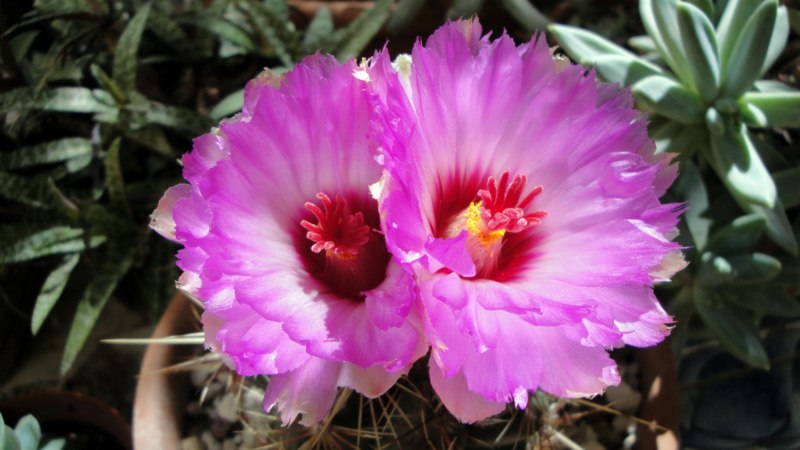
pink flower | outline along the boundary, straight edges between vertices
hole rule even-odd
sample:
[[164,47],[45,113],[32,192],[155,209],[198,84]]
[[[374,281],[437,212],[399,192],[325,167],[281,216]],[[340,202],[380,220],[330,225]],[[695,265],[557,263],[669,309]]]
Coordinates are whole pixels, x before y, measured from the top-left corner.
[[677,174],[667,155],[654,155],[654,143],[647,137],[645,120],[633,109],[630,94],[598,81],[580,66],[557,67],[542,36],[519,48],[505,35],[491,42],[475,21],[461,21],[441,27],[425,44],[414,45],[409,73],[393,71],[385,52],[377,56],[368,72],[377,112],[372,131],[379,144],[386,175],[379,186],[382,219],[388,247],[403,263],[414,267],[420,288],[425,331],[431,343],[430,380],[447,408],[462,421],[472,422],[497,413],[511,400],[520,408],[526,407],[529,393],[541,389],[557,396],[593,396],[619,381],[618,369],[606,350],[620,345],[649,346],[664,340],[672,320],[658,303],[651,286],[682,268],[679,246],[669,240],[675,233],[680,206],[658,202]]
[[381,170],[368,146],[370,110],[366,83],[355,78],[355,63],[339,64],[332,57],[310,56],[281,80],[266,73],[247,85],[243,114],[195,140],[193,150],[181,158],[187,182],[168,189],[154,214],[152,225],[159,233],[183,245],[178,255],[182,274],[178,285],[203,301],[205,308],[203,319],[208,346],[218,351],[232,368],[242,375],[271,375],[264,401],[266,410],[277,404],[285,424],[303,413],[302,424],[311,425],[323,419],[332,406],[337,386],[348,386],[371,398],[382,394],[427,350],[418,321],[410,313],[418,292],[410,274],[389,256],[380,227],[377,203],[370,195],[369,186],[380,178]]

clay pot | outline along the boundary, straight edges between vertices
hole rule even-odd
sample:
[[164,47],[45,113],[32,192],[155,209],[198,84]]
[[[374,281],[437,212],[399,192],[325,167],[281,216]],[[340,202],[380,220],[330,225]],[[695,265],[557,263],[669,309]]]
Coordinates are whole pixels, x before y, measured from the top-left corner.
[[[165,450],[181,450],[182,428],[182,421],[188,396],[188,373],[165,371],[163,369],[187,360],[199,351],[198,346],[159,344],[152,344],[147,348],[142,363],[134,401],[133,418],[133,434],[134,448],[138,450],[160,449]],[[153,338],[197,332],[197,322],[193,304],[183,294],[178,294],[173,299],[160,320],[153,334]]]

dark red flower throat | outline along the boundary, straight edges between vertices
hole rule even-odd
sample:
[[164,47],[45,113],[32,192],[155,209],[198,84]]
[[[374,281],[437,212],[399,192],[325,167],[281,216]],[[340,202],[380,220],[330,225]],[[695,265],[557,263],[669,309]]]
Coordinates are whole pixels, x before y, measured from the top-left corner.
[[322,205],[306,201],[304,207],[314,218],[300,220],[300,225],[306,230],[304,242],[301,246],[305,257],[306,268],[332,292],[342,297],[357,300],[363,300],[362,292],[375,288],[384,280],[386,269],[390,256],[386,249],[384,239],[379,230],[379,222],[376,202],[369,198],[360,198],[353,196],[336,195],[333,199],[321,191],[316,197]]

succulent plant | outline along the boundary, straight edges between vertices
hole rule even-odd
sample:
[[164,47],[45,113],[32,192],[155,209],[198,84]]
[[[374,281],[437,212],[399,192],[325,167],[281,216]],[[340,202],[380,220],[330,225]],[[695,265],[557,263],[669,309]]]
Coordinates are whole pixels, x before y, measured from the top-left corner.
[[2,414],[0,412],[0,449],[7,450],[62,450],[66,444],[65,439],[53,439],[43,443],[41,429],[39,424],[35,417],[31,415],[27,415],[21,418],[14,429],[5,424]]
[[661,152],[677,152],[686,160],[696,151],[709,163],[739,205],[748,213],[757,214],[765,218],[767,234],[779,245],[791,253],[797,253],[797,246],[774,180],[760,154],[752,129],[775,127],[800,127],[800,91],[777,81],[759,80],[782,53],[789,35],[789,15],[785,6],[780,6],[777,0],[721,0],[715,4],[710,0],[639,0],[641,18],[648,35],[633,38],[629,44],[648,53],[640,56],[594,33],[567,25],[551,25],[549,29],[569,55],[580,63],[594,66],[601,78],[630,87],[639,107],[651,115],[652,121],[650,130]]

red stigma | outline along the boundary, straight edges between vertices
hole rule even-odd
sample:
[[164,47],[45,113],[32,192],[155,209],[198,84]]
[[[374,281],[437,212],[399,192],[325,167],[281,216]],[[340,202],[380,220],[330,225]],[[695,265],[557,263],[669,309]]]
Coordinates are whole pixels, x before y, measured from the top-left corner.
[[360,248],[369,241],[370,226],[366,225],[362,211],[351,215],[347,203],[342,195],[337,195],[334,200],[323,193],[319,193],[315,196],[321,201],[324,210],[313,203],[307,201],[304,206],[309,211],[317,218],[317,225],[305,220],[300,221],[301,226],[307,230],[306,237],[314,243],[311,247],[312,252],[319,253],[324,250],[328,256],[336,256],[343,259],[351,259],[357,256]]
[[517,174],[509,185],[509,171],[504,171],[501,175],[499,182],[491,175],[487,181],[487,188],[479,190],[477,195],[481,200],[481,217],[489,230],[494,231],[504,229],[512,233],[519,232],[541,223],[541,219],[547,215],[546,211],[536,210],[526,214],[525,209],[544,189],[541,185],[534,187],[525,197],[520,200],[524,191],[527,181],[525,175]]

